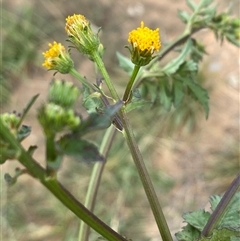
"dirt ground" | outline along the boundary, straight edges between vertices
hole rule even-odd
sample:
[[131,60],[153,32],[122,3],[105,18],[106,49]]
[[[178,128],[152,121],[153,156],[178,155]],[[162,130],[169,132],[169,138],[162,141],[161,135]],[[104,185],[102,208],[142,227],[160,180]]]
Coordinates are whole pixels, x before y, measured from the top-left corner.
[[[210,99],[210,115],[208,121],[203,118],[199,122],[197,131],[190,135],[179,134],[169,137],[154,136],[158,144],[153,154],[154,164],[174,179],[176,184],[168,197],[171,201],[171,205],[165,206],[164,210],[173,234],[179,230],[182,225],[181,213],[199,208],[205,208],[210,194],[218,194],[225,190],[217,188],[219,183],[224,180],[226,185],[230,183],[232,179],[226,179],[217,173],[210,181],[206,178],[209,168],[217,168],[214,164],[209,165],[215,157],[214,153],[219,152],[231,146],[231,143],[239,143],[239,94],[240,68],[239,49],[236,47],[226,42],[221,46],[215,39],[212,33],[203,31],[197,35],[207,45],[207,51],[209,55],[205,57],[201,67],[205,72],[207,87],[211,86]],[[178,9],[187,9],[185,1],[158,1],[154,0],[136,1],[121,1],[121,3],[115,2],[112,6],[112,1],[102,0],[100,4],[111,5],[112,11],[109,17],[107,15],[104,23],[106,30],[110,26],[113,33],[113,39],[118,37],[120,30],[121,36],[126,36],[129,30],[136,27],[141,20],[145,19],[150,26],[156,27],[160,27],[161,31],[162,41],[170,41],[182,31],[184,25],[180,23],[177,19],[176,13]],[[20,110],[31,97],[37,93],[41,93],[36,105],[37,106],[45,99],[48,87],[48,80],[52,79],[52,73],[48,72],[43,74],[41,70],[33,79],[24,81],[12,94],[10,109],[16,109]],[[37,160],[42,160],[44,151],[42,147],[43,139],[39,125],[33,120],[36,114],[35,110],[31,111],[26,120],[26,124],[32,126],[33,132],[31,135],[24,143],[26,147],[33,143],[38,143],[39,148],[36,152],[34,156]],[[108,21],[120,10],[125,14],[122,18],[121,27],[117,26],[119,32],[114,32],[114,29]],[[150,223],[146,227],[146,231],[152,234],[152,241],[159,241],[157,228],[151,215],[149,214]],[[79,71],[86,75],[92,76],[92,67],[88,65],[88,62],[82,61],[79,67]],[[220,0],[216,1],[221,11],[228,5],[229,1]],[[239,1],[232,1],[234,8],[234,14],[238,14],[239,5]],[[1,168],[1,173],[4,173],[13,167],[6,164]],[[215,165],[224,165],[224,163],[216,162]],[[158,191],[159,197],[161,200],[161,191]]]

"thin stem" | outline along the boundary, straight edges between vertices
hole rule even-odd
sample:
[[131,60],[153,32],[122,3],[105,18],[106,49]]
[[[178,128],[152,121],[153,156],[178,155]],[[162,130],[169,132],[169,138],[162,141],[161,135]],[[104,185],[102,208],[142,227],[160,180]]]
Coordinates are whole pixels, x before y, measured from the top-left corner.
[[53,169],[51,164],[56,161],[57,156],[55,150],[55,144],[54,140],[55,136],[54,134],[50,134],[46,136],[46,153],[45,157],[47,162],[47,170],[46,170],[48,175],[54,177],[56,173],[54,169]]
[[125,92],[123,96],[123,100],[124,102],[128,102],[129,99],[131,95],[131,91],[135,80],[141,66],[135,65],[130,79],[126,88]]
[[191,35],[192,34],[185,32],[187,33],[184,33],[178,37],[172,42],[168,44],[159,52],[156,56],[147,66],[148,69],[152,69],[151,68],[156,62],[161,60],[173,49],[180,44],[187,40]]
[[109,90],[112,96],[115,100],[116,101],[120,100],[120,99],[116,90],[112,83],[112,82],[109,76],[107,71],[106,70],[105,66],[101,58],[98,53],[99,52],[94,52],[92,58],[93,56],[94,61],[98,67],[102,75]]
[[161,60],[172,50],[177,46],[183,43],[187,40],[195,33],[204,28],[206,27],[204,26],[198,26],[200,27],[191,30],[191,32],[187,27],[186,29],[183,34],[182,34],[176,38],[173,42],[170,43],[160,51],[154,59],[147,65],[147,69],[151,69],[151,68],[156,62]]
[[214,211],[213,212],[207,223],[202,232],[202,236],[207,237],[211,235],[214,228],[216,228],[218,224],[219,223],[226,212],[229,206],[229,204],[232,199],[234,195],[238,190],[240,183],[240,174],[238,174],[238,175],[231,184],[227,191],[225,193],[221,200]]
[[[94,210],[95,204],[98,191],[102,175],[105,165],[107,159],[108,153],[110,149],[114,138],[116,133],[116,129],[112,124],[109,129],[106,132],[104,136],[99,150],[101,154],[105,157],[105,161],[103,162],[99,162],[95,163],[93,169],[90,180],[86,197],[85,202],[85,207],[89,209],[92,213]],[[83,222],[80,223],[80,228],[78,240],[81,241],[88,241],[89,234],[90,230],[90,227]]]
[[120,113],[121,118],[122,116],[123,125],[124,129],[123,134],[126,140],[139,175],[145,191],[147,197],[152,210],[154,216],[159,230],[163,241],[171,241],[173,240],[171,234],[161,207],[160,203],[158,199],[151,180],[143,160],[143,158],[141,154],[137,144],[124,109],[122,109]]
[[69,73],[79,80],[81,83],[91,89],[95,90],[94,86],[92,85],[82,76],[73,68],[72,68]]
[[85,222],[90,226],[97,232],[108,240],[111,241],[128,241],[104,223],[97,217],[80,203],[60,182],[58,182],[56,178],[47,177],[46,170],[37,163],[32,157],[29,153],[27,153],[4,124],[0,118],[0,133],[1,137],[9,143],[11,148],[15,150],[17,154],[17,158],[22,165],[25,166],[30,174],[41,182],[50,192],[70,210],[78,217]]

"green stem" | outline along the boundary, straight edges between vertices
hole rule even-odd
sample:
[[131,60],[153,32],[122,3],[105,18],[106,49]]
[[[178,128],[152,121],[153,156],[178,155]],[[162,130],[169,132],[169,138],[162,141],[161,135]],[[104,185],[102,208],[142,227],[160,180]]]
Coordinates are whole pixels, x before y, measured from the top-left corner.
[[123,100],[124,102],[128,102],[129,98],[130,100],[131,92],[132,88],[137,75],[141,66],[135,65],[130,79],[126,88],[125,92],[123,96]]
[[55,135],[51,134],[47,135],[46,136],[46,153],[45,157],[47,162],[47,172],[48,176],[55,176],[56,172],[55,172],[54,168],[51,167],[54,166],[50,164],[53,164],[56,160],[57,156],[55,150],[55,145],[54,138],[55,140]]
[[92,85],[82,76],[73,68],[72,68],[69,73],[79,80],[82,84],[91,89],[95,90],[94,86]]
[[229,204],[232,199],[234,195],[238,190],[240,183],[240,174],[238,174],[238,175],[231,184],[227,191],[225,193],[221,200],[214,211],[213,212],[207,223],[202,232],[202,236],[207,237],[209,237],[217,226],[226,212],[228,208]]
[[94,52],[92,56],[102,75],[109,90],[111,94],[115,101],[121,100],[120,99],[116,90],[112,83],[112,82],[108,74],[108,72],[107,72],[103,62],[97,51],[95,52]]
[[155,191],[151,180],[143,160],[143,158],[141,154],[135,139],[133,132],[131,128],[126,114],[124,110],[125,109],[122,109],[120,115],[122,118],[122,122],[124,129],[123,134],[126,140],[139,175],[145,191],[147,197],[157,224],[159,230],[163,241],[171,241],[173,240],[163,212]]
[[[101,154],[105,157],[105,161],[103,162],[99,162],[95,163],[93,169],[90,180],[86,197],[85,202],[85,207],[89,209],[92,213],[94,210],[95,204],[98,191],[102,175],[105,165],[109,150],[110,150],[112,143],[116,133],[116,129],[112,124],[109,129],[108,128],[104,136],[99,150]],[[80,223],[80,228],[78,240],[81,241],[88,241],[89,234],[90,230],[89,226],[87,225],[83,222]]]
[[48,178],[46,174],[46,170],[35,161],[28,152],[25,151],[12,134],[4,124],[0,118],[0,136],[9,143],[11,148],[12,148],[16,151],[17,155],[16,159],[18,159],[21,164],[26,167],[26,168],[30,174],[41,182],[50,192],[70,210],[78,217],[85,222],[92,228],[101,235],[105,238],[110,241],[128,241],[104,223],[97,217],[80,203],[60,182],[58,182],[56,178]]
[[[126,140],[138,172],[146,194],[158,227],[163,240],[164,241],[172,241],[172,238],[159,201],[157,197],[152,183],[146,168],[141,154],[138,147],[134,136],[125,112],[124,106],[119,113],[124,128],[123,133]],[[96,53],[93,57],[95,61],[105,80],[110,92],[115,100],[119,100],[118,95],[110,79],[100,56]]]

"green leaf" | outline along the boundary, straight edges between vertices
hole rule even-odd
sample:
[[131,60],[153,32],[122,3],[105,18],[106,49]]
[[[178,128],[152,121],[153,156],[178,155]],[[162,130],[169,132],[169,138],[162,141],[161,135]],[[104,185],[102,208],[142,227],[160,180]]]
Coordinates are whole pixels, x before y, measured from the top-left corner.
[[239,232],[234,231],[227,229],[214,229],[212,234],[211,237],[202,237],[202,238],[198,240],[201,241],[230,241],[235,240],[232,238],[236,238],[238,237],[237,241],[238,239],[239,241],[240,236]]
[[97,130],[102,129],[108,128],[111,124],[111,123],[114,118],[113,118],[118,111],[122,106],[123,104],[121,100],[114,105],[111,105],[106,108],[102,114],[96,113],[91,113],[88,117],[87,119],[83,120],[78,128],[74,130],[74,134],[81,135],[81,136],[89,132]]
[[211,210],[214,211],[219,203],[221,199],[221,196],[219,195],[212,195],[210,198],[209,203],[210,201],[211,206]]
[[200,231],[199,231],[195,228],[192,226],[188,224],[187,225],[183,227],[183,230],[175,234],[176,237],[178,241],[196,241],[200,236]]
[[95,113],[97,109],[102,109],[103,107],[103,105],[101,99],[101,94],[97,92],[92,93],[91,95],[90,90],[90,89],[85,86],[84,85],[83,98],[83,105],[88,112],[89,113]]
[[179,68],[181,64],[185,61],[186,56],[190,53],[192,45],[192,41],[189,39],[186,43],[179,56],[168,63],[162,70],[166,75],[170,75],[175,73]]
[[173,82],[173,99],[174,107],[176,108],[181,102],[184,96],[183,88],[183,84],[182,81],[181,81],[178,79],[174,79]]
[[126,108],[126,112],[129,112],[135,109],[143,107],[151,104],[151,102],[149,101],[145,101],[147,100],[142,99],[141,95],[138,89],[134,89],[133,92],[133,96],[130,103],[127,104]]
[[150,102],[153,103],[156,99],[156,86],[155,82],[149,81],[145,80],[147,81],[144,81],[140,87],[141,89],[141,96],[145,99],[150,98]]
[[204,9],[202,9],[199,13],[199,15],[203,16],[206,22],[206,20],[211,20],[212,22],[212,18],[215,16],[216,12],[216,6],[211,6],[213,7],[208,7]]
[[23,112],[21,116],[21,118],[18,124],[18,126],[19,128],[21,124],[26,115],[32,106],[35,102],[39,95],[38,93],[37,95],[33,96],[29,101],[26,106],[23,110]]
[[23,125],[22,124],[21,129],[18,130],[17,136],[17,140],[20,142],[26,138],[26,137],[30,135],[31,131],[31,127],[29,126]]
[[119,66],[126,72],[127,72],[130,76],[134,68],[134,65],[130,59],[122,55],[122,54],[118,52],[116,53],[117,57],[117,58],[119,62]]
[[127,113],[135,109],[138,109],[139,107],[139,109],[145,106],[150,106],[148,105],[152,103],[150,101],[142,100],[138,100],[136,101],[130,102],[126,107],[126,111]]
[[238,40],[234,34],[230,34],[226,33],[225,36],[226,34],[226,39],[231,43],[237,46],[238,47],[240,47],[240,43],[239,38]]
[[96,145],[88,141],[74,138],[74,136],[64,136],[59,140],[58,145],[58,150],[60,154],[62,154],[74,157],[78,160],[76,161],[81,161],[89,163],[99,161],[104,161],[104,157],[100,154]]
[[217,228],[226,228],[234,230],[240,232],[240,202],[239,204],[240,196],[240,192],[237,192],[234,196],[230,203],[228,204],[228,208],[226,211],[225,215],[223,216],[218,224]]
[[188,86],[191,91],[191,92],[196,99],[200,102],[203,107],[205,112],[206,118],[208,118],[209,112],[209,101],[208,92],[197,83],[188,78],[186,78],[182,81]]
[[185,23],[187,23],[189,21],[190,17],[190,15],[185,11],[181,11],[183,10],[179,11],[178,10],[178,15],[181,20]]
[[184,62],[183,66],[184,64],[183,68],[187,70],[187,71],[194,72],[196,73],[198,69],[198,64],[192,60],[189,60],[185,62]]
[[214,1],[212,0],[201,0],[198,6],[196,7],[199,9],[207,7]]
[[161,79],[159,82],[159,96],[160,102],[164,107],[166,111],[170,111],[172,103],[172,98],[169,82],[167,79]]
[[234,237],[230,237],[230,240],[233,241],[239,241],[240,236],[236,236]]
[[194,2],[190,0],[186,0],[187,4],[192,11],[196,11],[194,10],[198,7],[197,6]]
[[210,216],[210,213],[205,211],[206,210],[199,210],[189,213],[187,213],[183,215],[184,220],[194,227],[200,231],[202,231],[206,224]]
[[[240,218],[239,214],[240,210],[239,204],[240,196],[240,191],[234,195],[234,196],[228,206],[228,209],[225,214],[221,219],[217,226],[213,231],[212,235],[209,237],[202,237],[198,240],[197,233],[200,234],[204,227],[210,217],[210,213],[203,210],[198,210],[198,211],[186,214],[183,216],[185,221],[189,223],[184,227],[182,231],[176,234],[177,239],[180,241],[234,241],[239,240],[240,236]],[[211,209],[214,211],[221,199],[221,196],[215,195],[210,197]],[[197,230],[195,234],[195,229]]]

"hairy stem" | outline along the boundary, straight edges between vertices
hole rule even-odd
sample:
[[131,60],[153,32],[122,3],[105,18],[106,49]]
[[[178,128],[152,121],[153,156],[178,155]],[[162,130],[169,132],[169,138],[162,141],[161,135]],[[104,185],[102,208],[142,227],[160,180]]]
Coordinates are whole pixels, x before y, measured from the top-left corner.
[[56,135],[50,134],[46,136],[46,153],[45,158],[47,162],[47,170],[46,170],[48,175],[51,176],[55,176],[56,174],[55,170],[53,169],[51,164],[53,164],[56,160],[57,156],[55,150],[55,144],[54,140],[55,136]]
[[[105,157],[105,161],[103,162],[98,162],[94,164],[93,170],[91,176],[85,201],[85,207],[89,209],[92,213],[94,210],[95,204],[98,191],[102,175],[105,165],[109,150],[110,150],[112,143],[116,133],[116,129],[112,124],[109,129],[106,132],[104,136],[99,150],[101,154]],[[78,240],[81,241],[88,241],[90,229],[90,227],[83,222],[81,222],[80,225],[79,235]]]
[[[124,107],[120,110],[119,114],[124,128],[123,133],[126,140],[129,148],[137,170],[139,174],[142,183],[147,197],[154,216],[160,233],[162,237],[163,241],[172,241],[172,238],[160,204],[155,192],[154,188],[143,160],[142,156],[138,147],[124,109]],[[93,57],[95,62],[103,76],[107,85],[112,96],[115,100],[119,100],[118,95],[111,81],[100,56],[96,53]]]
[[94,52],[93,56],[92,56],[101,73],[108,88],[110,92],[112,97],[116,102],[120,99],[116,90],[109,76],[107,71],[106,70],[105,66],[101,58],[98,53],[99,52]]
[[171,234],[161,207],[160,203],[158,199],[151,180],[143,160],[143,158],[141,154],[137,144],[124,109],[122,109],[121,114],[124,130],[123,129],[123,134],[126,140],[139,175],[145,191],[147,197],[152,210],[154,216],[160,233],[163,241],[171,241],[173,240]]
[[123,96],[123,100],[124,102],[128,102],[130,98],[131,94],[131,91],[135,80],[141,66],[139,66],[135,65],[130,79],[127,86]]
[[73,68],[72,68],[69,73],[77,79],[84,85],[90,89],[96,90],[95,89],[93,85],[92,85],[82,76]]

